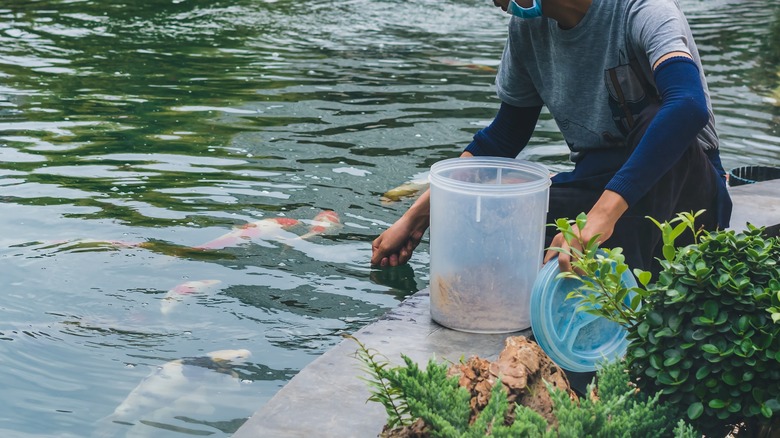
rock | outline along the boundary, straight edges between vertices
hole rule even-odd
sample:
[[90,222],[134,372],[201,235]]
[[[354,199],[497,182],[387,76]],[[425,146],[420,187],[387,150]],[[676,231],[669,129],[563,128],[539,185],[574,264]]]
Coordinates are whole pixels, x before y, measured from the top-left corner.
[[426,438],[430,437],[430,433],[429,429],[425,424],[422,419],[417,419],[415,422],[408,426],[399,427],[392,429],[388,429],[386,425],[379,438]]
[[[510,405],[514,402],[529,407],[544,417],[551,426],[557,426],[557,421],[552,413],[552,401],[546,387],[545,382],[568,393],[572,400],[579,400],[571,388],[565,374],[536,343],[522,336],[506,338],[504,348],[495,363],[478,357],[472,357],[464,364],[456,364],[451,367],[450,374],[460,376],[459,384],[471,392],[472,422],[487,404],[493,386],[499,377],[507,392]],[[508,418],[510,423],[514,418]]]

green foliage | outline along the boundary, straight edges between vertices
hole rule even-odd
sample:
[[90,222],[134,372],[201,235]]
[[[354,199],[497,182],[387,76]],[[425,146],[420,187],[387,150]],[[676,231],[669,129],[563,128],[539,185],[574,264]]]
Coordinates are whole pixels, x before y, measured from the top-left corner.
[[[582,251],[572,250],[572,266],[582,274],[562,273],[565,277],[582,279],[583,286],[568,295],[581,301],[580,308],[623,325],[629,331],[628,364],[633,377],[648,392],[660,391],[666,400],[677,404],[701,427],[710,431],[755,418],[763,422],[776,417],[780,405],[780,239],[763,237],[763,229],[749,225],[746,232],[723,231],[711,232],[696,229],[695,220],[703,211],[680,214],[663,224],[649,217],[661,230],[664,260],[659,260],[663,269],[654,283],[649,272],[634,270],[642,287],[627,290],[618,283],[619,274],[627,270],[620,248],[600,249],[594,239],[585,243],[576,231],[585,227],[585,215],[579,215],[576,221],[558,220],[556,224],[568,242],[581,245]],[[694,244],[676,247],[674,242],[687,230],[693,233]],[[624,303],[628,293],[635,293],[628,306]]]
[[[780,239],[763,237],[761,228],[749,226],[747,231],[739,233],[733,231],[701,232],[696,243],[675,249],[673,253],[666,254],[658,280],[648,286],[645,301],[638,315],[642,322],[629,329],[629,346],[627,356],[630,370],[641,386],[649,391],[662,391],[667,400],[681,405],[690,419],[697,420],[700,427],[711,426],[712,430],[747,419],[770,419],[780,411],[780,298],[780,269],[777,262],[780,257]],[[664,232],[673,229],[670,224],[660,224]]]
[[[558,436],[562,438],[587,436],[600,437],[658,437],[681,436],[701,436],[683,422],[679,434],[674,431],[675,425],[679,423],[679,416],[675,406],[659,402],[660,394],[649,397],[631,384],[623,362],[613,362],[604,365],[598,372],[598,400],[581,398],[578,403],[570,400],[563,392],[557,391],[551,392],[555,405],[555,414],[559,422]],[[595,388],[592,383],[586,392],[590,392]]]
[[[559,274],[559,278],[568,278],[580,280],[583,285],[568,294],[567,299],[579,299],[577,311],[583,311],[615,322],[625,327],[634,326],[638,321],[637,311],[646,293],[645,289],[638,287],[627,287],[622,280],[624,273],[629,269],[621,248],[607,249],[598,247],[598,234],[588,241],[584,241],[579,231],[585,227],[587,216],[583,213],[578,216],[576,220],[559,219],[555,222],[557,227],[571,247],[568,251],[561,248],[550,248],[568,254],[572,257],[571,263],[575,272],[563,272]],[[650,273],[638,271],[637,276],[642,284],[647,284],[650,278]],[[584,273],[579,276],[576,272]]]
[[391,387],[399,389],[409,407],[409,412],[413,418],[421,418],[432,427],[434,437],[458,436],[467,430],[471,411],[469,404],[470,394],[466,389],[459,386],[457,377],[447,377],[447,365],[430,360],[425,371],[420,370],[416,363],[407,356],[402,356],[406,367],[398,367],[389,369],[382,373],[384,378],[390,383]]
[[[470,395],[466,389],[458,386],[457,377],[447,377],[448,366],[430,360],[424,372],[410,358],[402,355],[405,365],[400,367],[374,366],[375,360],[366,354],[367,349],[361,344],[357,355],[369,371],[369,382],[372,393],[370,400],[384,403],[389,416],[388,423],[397,426],[405,423],[397,421],[396,411],[388,406],[408,406],[408,419],[421,418],[429,428],[431,437],[453,438],[502,437],[537,437],[541,438],[590,436],[607,438],[622,437],[700,437],[693,428],[678,418],[673,406],[659,403],[659,395],[647,397],[630,384],[624,361],[605,365],[598,373],[598,400],[584,399],[572,401],[566,392],[547,385],[554,403],[553,413],[558,421],[557,430],[550,427],[544,417],[528,407],[517,405],[510,407],[505,390],[499,379],[492,389],[490,400],[473,423],[469,424],[471,413],[469,404]],[[508,425],[506,420],[510,409],[514,409],[515,419]],[[387,392],[400,395],[396,398],[386,397]],[[595,389],[592,383],[588,391]]]

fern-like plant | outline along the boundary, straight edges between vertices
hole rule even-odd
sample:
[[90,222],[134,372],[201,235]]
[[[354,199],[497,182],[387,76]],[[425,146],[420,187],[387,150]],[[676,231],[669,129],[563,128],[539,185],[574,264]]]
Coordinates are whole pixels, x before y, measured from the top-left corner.
[[409,407],[399,387],[393,385],[385,378],[389,373],[389,361],[377,351],[368,348],[354,336],[344,334],[344,337],[355,341],[359,347],[356,352],[356,356],[362,364],[362,369],[367,373],[369,377],[361,377],[369,386],[371,394],[367,401],[380,403],[386,410],[388,417],[387,423],[389,428],[393,428],[397,426],[405,426],[411,424],[411,418],[409,414]]

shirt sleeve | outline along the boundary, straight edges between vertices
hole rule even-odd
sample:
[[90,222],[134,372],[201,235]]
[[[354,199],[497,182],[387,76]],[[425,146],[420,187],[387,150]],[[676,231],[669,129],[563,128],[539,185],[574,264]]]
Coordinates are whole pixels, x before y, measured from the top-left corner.
[[628,17],[628,27],[634,48],[637,52],[646,54],[650,66],[654,66],[661,57],[672,52],[684,52],[693,57],[689,43],[690,31],[688,23],[682,11],[674,0],[636,2],[634,7],[629,10]]
[[655,71],[656,84],[662,99],[662,104],[643,136],[627,161],[615,175],[605,188],[621,195],[629,206],[633,205],[647,193],[671,168],[682,156],[688,147],[700,147],[694,141],[698,133],[709,122],[709,113],[697,65],[691,59],[684,57],[673,57],[662,62]]
[[501,101],[516,107],[541,107],[544,103],[533,83],[524,57],[533,56],[533,52],[530,48],[530,34],[521,19],[511,18],[509,28],[509,34],[504,49],[496,80],[497,94]]
[[503,102],[492,124],[476,133],[472,141],[465,150],[475,156],[494,156],[510,158],[515,158],[527,144],[532,135],[541,110],[541,106],[533,107],[517,107]]

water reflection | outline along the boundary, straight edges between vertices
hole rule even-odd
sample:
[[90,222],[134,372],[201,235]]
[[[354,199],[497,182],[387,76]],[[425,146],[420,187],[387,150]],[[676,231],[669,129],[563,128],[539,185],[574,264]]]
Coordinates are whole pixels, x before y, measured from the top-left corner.
[[[437,160],[457,156],[476,130],[489,123],[497,107],[492,84],[504,42],[507,17],[482,1],[423,0],[412,2],[325,1],[308,4],[304,15],[299,2],[240,0],[225,4],[211,0],[170,0],[99,2],[88,0],[9,0],[0,5],[0,230],[0,278],[4,279],[0,316],[0,363],[4,370],[0,407],[7,415],[0,432],[4,436],[85,436],[99,419],[109,415],[148,374],[164,363],[217,350],[247,348],[253,356],[232,369],[240,376],[237,389],[208,399],[209,409],[167,413],[144,427],[119,430],[161,436],[209,433],[225,437],[308,362],[415,291],[427,285],[428,254],[425,241],[408,266],[380,270],[368,268],[371,240],[406,209],[413,199],[382,200],[387,191],[413,180]],[[777,162],[780,149],[777,106],[771,99],[778,82],[778,5],[767,0],[684,0],[707,69],[727,168]],[[532,142],[522,155],[557,170],[568,169],[568,151],[550,115],[544,113]],[[243,226],[272,218],[296,219],[302,226],[216,248],[199,248]],[[180,285],[203,280],[220,281],[213,289],[191,293],[167,313],[162,311],[167,296]],[[338,213],[341,226],[302,239],[323,209]]]

